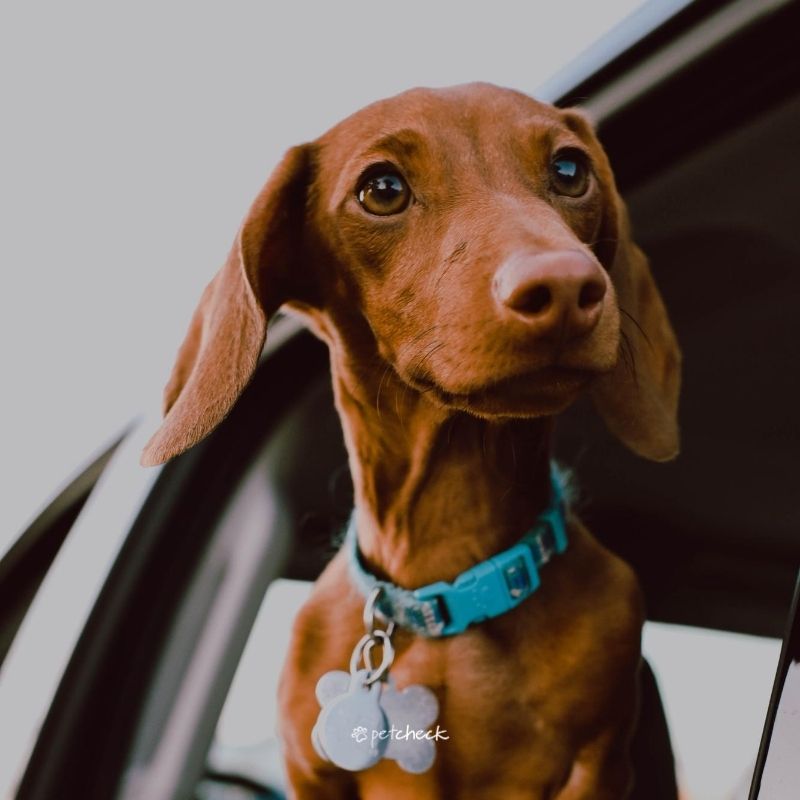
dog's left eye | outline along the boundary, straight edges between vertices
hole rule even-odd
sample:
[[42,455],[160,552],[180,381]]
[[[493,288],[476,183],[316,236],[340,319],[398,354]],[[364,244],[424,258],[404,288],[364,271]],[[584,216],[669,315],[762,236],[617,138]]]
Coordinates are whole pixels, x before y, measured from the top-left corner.
[[369,213],[381,216],[386,216],[401,213],[408,205],[411,198],[411,191],[405,179],[396,171],[386,168],[381,170],[373,171],[361,181],[356,193],[357,198],[362,207]]
[[579,197],[587,191],[589,184],[589,171],[584,155],[577,151],[563,151],[555,156],[551,163],[551,181],[554,191],[560,194],[572,197]]

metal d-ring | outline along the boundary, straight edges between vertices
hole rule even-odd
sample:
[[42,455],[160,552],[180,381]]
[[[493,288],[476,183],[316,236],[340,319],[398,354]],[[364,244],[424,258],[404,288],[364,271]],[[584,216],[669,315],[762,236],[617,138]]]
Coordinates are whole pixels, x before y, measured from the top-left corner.
[[[363,683],[368,686],[382,678],[393,662],[395,653],[389,636],[386,631],[378,629],[370,633],[365,634],[359,641],[353,651],[350,662],[350,673],[355,676],[362,658],[368,674]],[[380,663],[376,669],[372,663],[371,652],[376,643],[380,643],[382,650],[382,657]]]
[[[391,637],[395,627],[395,622],[386,619],[376,606],[377,601],[383,589],[379,585],[371,591],[366,600],[363,612],[363,619],[366,631],[355,647],[351,656],[350,665],[350,675],[355,675],[362,660],[366,669],[367,676],[364,681],[365,685],[369,686],[382,678],[390,667],[394,659],[394,649],[391,642]],[[375,668],[372,661],[372,650],[379,643],[381,647],[382,655],[380,664]],[[386,623],[386,629],[376,627],[376,618]]]
[[366,646],[372,639],[372,634],[367,633],[359,640],[352,653],[350,661],[350,674],[354,676],[359,669],[359,662],[360,662]]
[[[391,665],[394,659],[394,650],[388,632],[381,630],[375,630],[372,634],[368,635],[369,639],[365,644],[363,651],[364,662],[370,674],[365,681],[365,685],[369,686],[382,678]],[[379,638],[381,640],[382,652],[382,656],[381,661],[377,669],[373,668],[370,652]]]
[[380,586],[376,586],[369,594],[366,601],[363,612],[363,620],[367,633],[371,634],[380,630],[375,627],[375,621],[377,618],[386,624],[385,632],[390,638],[393,633],[395,628],[395,624],[393,620],[388,620],[380,611],[376,605],[379,598],[384,588]]

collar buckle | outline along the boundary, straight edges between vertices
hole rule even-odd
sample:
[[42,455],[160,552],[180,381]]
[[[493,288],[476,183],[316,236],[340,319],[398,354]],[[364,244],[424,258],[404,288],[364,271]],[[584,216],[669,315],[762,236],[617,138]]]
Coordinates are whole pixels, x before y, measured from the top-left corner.
[[517,606],[533,593],[540,586],[540,578],[530,545],[522,542],[480,564],[457,578],[453,584],[442,581],[431,584],[413,592],[416,599],[423,603],[434,603],[438,600],[446,615],[443,625],[436,635],[447,636],[463,632],[470,625],[504,614]]
[[503,614],[513,609],[536,591],[540,584],[539,568],[548,563],[554,555],[563,553],[567,549],[566,518],[567,505],[563,477],[555,464],[551,463],[551,495],[549,505],[539,516],[535,524],[516,545],[486,560],[456,577],[452,583],[441,581],[413,590],[401,588],[387,581],[381,581],[367,571],[361,561],[357,539],[355,513],[351,518],[347,534],[350,573],[356,585],[366,597],[380,587],[372,604],[368,604],[370,621],[378,611],[381,617],[424,636],[439,637],[461,633],[471,625]]

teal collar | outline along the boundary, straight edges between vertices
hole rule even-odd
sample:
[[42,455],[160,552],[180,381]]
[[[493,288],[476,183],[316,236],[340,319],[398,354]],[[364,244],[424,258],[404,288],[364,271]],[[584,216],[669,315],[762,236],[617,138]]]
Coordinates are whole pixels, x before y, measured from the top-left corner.
[[345,540],[351,576],[359,590],[366,596],[376,593],[375,608],[388,620],[426,637],[441,637],[459,634],[472,625],[508,612],[532,595],[540,585],[539,568],[548,562],[554,554],[562,554],[567,546],[565,518],[565,478],[551,461],[551,493],[548,506],[538,517],[534,525],[517,544],[462,573],[451,583],[441,581],[413,590],[403,589],[390,582],[380,580],[365,570],[357,542],[355,513],[351,516]]

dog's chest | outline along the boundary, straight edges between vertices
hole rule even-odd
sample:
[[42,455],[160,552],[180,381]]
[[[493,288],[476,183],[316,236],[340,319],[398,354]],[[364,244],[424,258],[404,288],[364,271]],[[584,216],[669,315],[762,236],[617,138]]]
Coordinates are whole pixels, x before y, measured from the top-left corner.
[[602,685],[590,685],[613,667],[609,658],[585,643],[576,641],[580,631],[566,627],[557,633],[541,631],[524,639],[492,636],[494,625],[450,640],[435,641],[415,639],[399,652],[391,674],[399,687],[421,683],[436,691],[441,706],[437,725],[442,737],[437,743],[437,774],[445,781],[470,787],[493,786],[495,791],[505,772],[528,787],[528,796],[535,797],[535,787],[540,787],[543,797],[566,781],[577,754],[578,746],[603,712],[605,702]]
[[[561,568],[550,569],[539,593],[512,612],[451,637],[430,640],[398,629],[393,638],[396,654],[390,670],[391,681],[400,690],[418,683],[437,693],[440,715],[431,728],[439,731],[434,766],[422,775],[407,775],[392,761],[383,761],[355,776],[361,798],[517,797],[556,798],[589,739],[619,718],[624,706],[634,706],[641,612],[635,580],[628,570],[602,551],[587,551],[577,534]],[[287,667],[283,697],[288,729],[296,730],[298,747],[308,753],[311,727],[319,712],[312,687],[325,671],[345,668],[350,651],[362,633],[362,599],[353,589],[341,594],[348,577],[340,555],[322,578],[295,634],[296,645]],[[338,604],[341,614],[331,615],[330,610]]]

